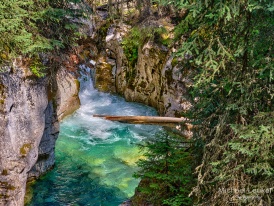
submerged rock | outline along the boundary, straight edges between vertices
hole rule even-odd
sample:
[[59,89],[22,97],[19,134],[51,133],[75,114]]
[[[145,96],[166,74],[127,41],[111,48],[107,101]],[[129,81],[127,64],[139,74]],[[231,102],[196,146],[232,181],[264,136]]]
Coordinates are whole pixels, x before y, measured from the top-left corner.
[[125,201],[118,206],[132,206],[132,201],[131,200],[127,200]]

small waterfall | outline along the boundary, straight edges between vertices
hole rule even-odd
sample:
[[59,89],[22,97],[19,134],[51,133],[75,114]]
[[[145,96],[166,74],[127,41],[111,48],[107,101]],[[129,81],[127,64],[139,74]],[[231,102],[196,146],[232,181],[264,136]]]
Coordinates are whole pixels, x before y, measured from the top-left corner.
[[141,104],[127,102],[121,97],[105,93],[98,92],[93,86],[90,68],[82,66],[81,77],[80,76],[81,88],[80,94],[81,107],[72,115],[64,120],[61,124],[61,131],[56,146],[56,164],[55,168],[33,186],[33,199],[30,205],[51,205],[49,206],[58,205],[98,205],[116,206],[134,194],[134,190],[140,181],[131,177],[137,169],[136,163],[138,159],[143,158],[141,152],[136,144],[146,138],[151,137],[162,128],[156,126],[123,124],[118,122],[113,122],[93,117],[93,114],[128,115],[157,115],[156,111],[152,108]]

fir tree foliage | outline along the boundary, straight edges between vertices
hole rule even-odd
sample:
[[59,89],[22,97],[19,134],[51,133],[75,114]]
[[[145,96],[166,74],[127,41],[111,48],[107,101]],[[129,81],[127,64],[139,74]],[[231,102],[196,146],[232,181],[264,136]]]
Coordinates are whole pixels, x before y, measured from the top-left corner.
[[54,49],[57,50],[65,47],[69,47],[69,45],[74,43],[77,39],[77,24],[73,23],[70,19],[81,15],[81,10],[73,8],[74,3],[80,2],[80,0],[55,0],[51,1],[47,0],[38,1],[34,0],[2,0],[0,3],[0,36],[1,34],[0,43],[0,65],[20,55],[29,56],[36,56],[40,52],[46,52]]
[[194,178],[192,174],[192,168],[194,156],[193,153],[193,147],[190,142],[186,141],[181,137],[176,135],[165,132],[158,134],[152,139],[146,141],[141,147],[146,151],[145,155],[146,159],[140,160],[139,164],[140,170],[134,176],[142,179],[140,184],[137,190],[140,194],[135,197],[134,202],[140,204],[144,202],[155,205],[170,205],[174,206],[187,205],[192,205],[192,200],[188,195],[194,182]]
[[1,34],[0,45],[1,59],[8,59],[17,55],[18,54],[23,54],[40,51],[46,49],[52,49],[48,39],[44,38],[40,35],[35,21],[42,17],[41,9],[36,9],[33,1],[16,1],[4,0],[0,2],[0,36]]
[[[243,194],[236,193],[220,192],[220,188],[236,190],[242,189],[249,191],[256,189],[269,189],[274,187],[274,156],[273,143],[274,132],[273,128],[274,122],[273,106],[274,88],[274,2],[269,0],[251,0],[231,1],[212,0],[196,1],[184,0],[180,1],[168,1],[179,9],[183,8],[188,10],[188,14],[177,28],[185,38],[178,55],[184,57],[186,64],[196,70],[195,82],[193,88],[193,96],[199,99],[198,103],[194,108],[192,118],[196,120],[197,127],[196,138],[200,138],[206,143],[202,160],[200,166],[196,168],[198,176],[198,183],[192,192],[193,197],[198,197],[197,205],[220,205],[229,203],[237,205],[272,205],[274,201],[273,194],[265,193],[254,194],[257,198],[251,198],[253,194],[247,192]],[[245,196],[250,198],[240,198]]]

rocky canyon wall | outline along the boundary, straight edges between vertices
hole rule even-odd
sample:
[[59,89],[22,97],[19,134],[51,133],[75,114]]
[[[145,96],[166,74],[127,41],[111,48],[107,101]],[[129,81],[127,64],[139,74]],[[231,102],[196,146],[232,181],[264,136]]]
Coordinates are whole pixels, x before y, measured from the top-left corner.
[[118,93],[125,97],[127,101],[139,102],[153,107],[157,109],[160,115],[165,116],[180,116],[182,112],[189,110],[191,106],[188,90],[192,83],[190,79],[192,72],[189,68],[184,68],[182,65],[183,58],[176,58],[176,48],[174,47],[169,48],[153,41],[147,41],[139,46],[137,62],[134,67],[129,66],[129,62],[124,53],[122,42],[130,30],[130,26],[121,23],[108,26],[106,37],[101,40],[100,45],[104,45],[98,53],[92,57],[92,66],[96,72],[94,77],[95,85],[100,91]]
[[1,107],[0,122],[1,126],[0,133],[0,149],[1,153],[0,160],[0,205],[8,205],[12,206],[19,205],[23,205],[24,202],[25,186],[29,172],[35,163],[38,157],[38,150],[45,126],[45,112],[48,105],[45,79],[36,79],[28,78],[26,69],[22,69],[22,65],[15,64],[12,73],[0,75],[1,95]]
[[48,104],[44,112],[45,116],[45,125],[43,135],[39,145],[38,152],[38,158],[35,164],[32,168],[28,173],[28,179],[36,179],[43,174],[53,167],[55,160],[55,155],[54,151],[55,147],[55,143],[58,137],[59,131],[59,122],[68,115],[72,113],[80,107],[80,101],[78,96],[79,88],[79,83],[75,76],[63,67],[61,67],[57,72],[55,78],[56,78],[54,87],[47,84],[47,98]]
[[129,101],[140,102],[156,108],[161,116],[180,116],[182,111],[187,111],[191,106],[188,96],[188,89],[191,84],[190,78],[191,70],[182,67],[180,63],[182,59],[175,57],[174,52],[177,48],[168,48],[153,41],[147,41],[139,46],[137,63],[133,67],[129,66],[129,62],[124,53],[122,42],[132,27],[121,23],[106,25],[102,19],[95,17],[100,20],[91,19],[92,23],[87,24],[86,31],[88,38],[82,42],[80,47],[75,50],[77,55],[67,57],[68,62],[61,62],[57,73],[44,78],[35,78],[28,68],[20,61],[15,62],[8,72],[0,74],[0,202],[0,206],[20,206],[24,204],[25,188],[28,179],[35,179],[53,167],[55,142],[59,133],[59,122],[66,116],[79,108],[80,103],[78,95],[79,83],[73,73],[75,65],[79,63],[78,57],[84,61],[89,61],[89,66],[93,70],[95,85],[100,91],[117,93],[123,96]]
[[59,83],[52,87],[48,77],[40,78],[33,76],[29,69],[23,65],[21,60],[15,62],[8,72],[0,74],[0,156],[0,206],[19,206],[24,205],[24,200],[26,184],[27,180],[38,177],[54,166],[54,154],[55,142],[58,136],[59,130],[59,120],[72,112],[79,107],[80,103],[78,96],[79,84],[76,78],[65,69],[59,69],[55,77],[54,81]]

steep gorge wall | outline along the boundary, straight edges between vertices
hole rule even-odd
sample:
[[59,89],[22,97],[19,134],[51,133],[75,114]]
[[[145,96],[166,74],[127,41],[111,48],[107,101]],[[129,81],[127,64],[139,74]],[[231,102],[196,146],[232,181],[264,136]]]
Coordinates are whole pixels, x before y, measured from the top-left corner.
[[8,73],[0,73],[0,169],[0,205],[7,206],[24,205],[24,200],[26,183],[28,179],[37,178],[54,166],[54,154],[55,142],[58,136],[59,130],[59,119],[72,112],[79,107],[80,103],[78,96],[79,85],[75,77],[69,73],[64,69],[60,69],[55,77],[58,84],[52,88],[49,84],[48,78],[37,78],[33,76],[29,69],[24,66],[21,61],[16,61]]
[[99,43],[105,45],[99,54],[93,57],[94,62],[93,62],[95,73],[95,86],[100,90],[106,92],[111,92],[120,94],[125,97],[127,101],[139,102],[153,107],[157,109],[160,115],[167,116],[180,116],[182,112],[189,110],[191,106],[188,90],[192,83],[190,79],[192,72],[190,69],[181,67],[183,59],[175,57],[175,48],[168,48],[151,41],[146,42],[144,45],[140,45],[138,51],[138,58],[137,63],[134,68],[131,68],[123,50],[122,43],[123,39],[130,29],[130,26],[122,24],[112,25],[108,28],[108,32],[103,44],[102,42]]
[[[38,78],[34,76],[27,65],[19,57],[9,69],[6,73],[0,73],[0,206],[23,206],[26,189],[26,182],[39,177],[54,166],[55,158],[55,143],[58,137],[60,121],[80,107],[80,100],[78,95],[80,87],[79,81],[77,79],[77,71],[80,60],[77,51],[81,46],[78,47],[57,55],[43,54],[43,62],[45,61],[51,72],[45,78]],[[83,25],[78,30],[88,38],[92,38],[94,22],[92,16],[87,16],[88,18],[75,20]],[[84,5],[73,5],[76,6],[88,7],[86,4]]]
[[52,86],[47,84],[47,98],[48,104],[44,112],[45,116],[45,125],[43,135],[39,145],[38,152],[38,158],[36,163],[28,173],[28,179],[35,179],[45,173],[54,166],[55,159],[55,155],[54,151],[55,147],[55,143],[58,137],[59,133],[59,122],[68,115],[72,113],[80,107],[80,101],[78,96],[79,88],[79,83],[77,79],[73,74],[68,72],[63,66],[57,72],[55,78],[56,85]]
[[23,205],[24,200],[25,188],[24,186],[27,180],[28,172],[35,163],[38,156],[38,149],[45,125],[45,112],[48,103],[47,100],[45,83],[41,80],[24,79],[20,74],[5,74],[0,76],[1,86],[1,109],[0,122],[1,126],[0,133],[1,137],[0,146],[1,155],[0,182],[0,205],[8,205],[12,206],[17,205]]

